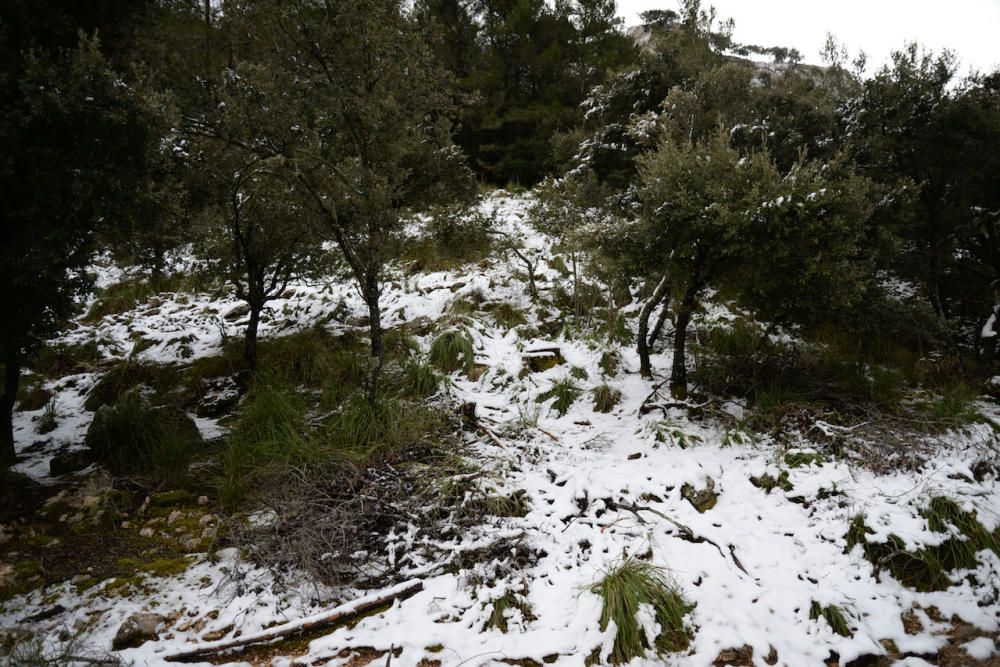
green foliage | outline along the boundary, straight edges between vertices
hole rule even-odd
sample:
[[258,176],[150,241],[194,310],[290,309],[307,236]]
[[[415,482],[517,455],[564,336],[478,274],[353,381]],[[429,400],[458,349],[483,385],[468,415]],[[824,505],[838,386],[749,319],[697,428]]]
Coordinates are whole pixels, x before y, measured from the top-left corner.
[[494,628],[504,633],[508,633],[508,615],[515,610],[519,611],[524,621],[530,621],[536,618],[532,611],[531,605],[519,595],[512,591],[508,591],[502,596],[493,600],[491,612],[484,629]]
[[421,361],[414,358],[407,361],[403,369],[404,376],[402,381],[401,388],[406,394],[419,397],[427,397],[433,395],[441,384],[443,379],[430,364]]
[[128,357],[105,373],[88,393],[84,406],[88,410],[93,411],[104,405],[113,404],[126,392],[140,386],[146,386],[158,391],[168,391],[173,385],[177,376],[176,369],[170,366],[151,363]]
[[492,308],[491,314],[496,326],[506,329],[510,329],[520,325],[526,324],[527,321],[523,310],[507,302],[503,302],[496,305]]
[[956,569],[968,569],[977,566],[977,552],[988,549],[1000,555],[1000,535],[987,531],[972,512],[965,512],[952,499],[935,496],[921,513],[927,520],[930,529],[950,536],[939,544],[908,551],[903,540],[893,533],[884,543],[870,542],[867,537],[872,531],[866,526],[863,514],[856,515],[851,521],[845,538],[848,551],[860,543],[866,558],[878,569],[887,568],[898,581],[919,591],[944,590],[954,584],[947,574]]
[[810,607],[809,618],[812,620],[824,619],[835,633],[844,637],[851,637],[853,633],[843,613],[837,605],[829,605],[824,607],[818,602],[813,600]]
[[174,486],[182,483],[187,479],[189,466],[197,454],[201,440],[196,428],[183,413],[171,408],[154,407],[146,403],[139,391],[134,389],[123,393],[112,406],[103,407],[95,419],[95,424],[88,433],[87,444],[95,453],[101,462],[115,472],[148,475],[165,485]]
[[581,394],[581,390],[572,377],[567,377],[555,381],[549,390],[539,395],[537,399],[539,403],[554,399],[551,407],[556,410],[559,416],[564,416],[572,405]]
[[345,391],[351,391],[360,386],[366,372],[367,351],[359,340],[349,335],[337,337],[325,329],[316,327],[298,333],[269,339],[260,342],[258,353],[260,371],[270,381],[293,385],[304,385],[308,387],[340,387]]
[[602,413],[609,413],[621,401],[621,392],[605,383],[595,387],[593,391],[594,401],[594,411]]
[[[685,649],[690,641],[690,635],[684,624],[684,616],[692,609],[663,569],[642,561],[628,559],[610,569],[600,581],[592,586],[590,590],[604,599],[599,627],[605,631],[612,620],[615,624],[616,632],[610,658],[611,664],[622,664],[644,655],[651,647],[660,655]],[[651,605],[655,613],[655,621],[660,625],[660,634],[656,637],[648,637],[636,618],[641,605]]]
[[436,207],[430,211],[422,233],[418,238],[407,241],[403,250],[403,259],[414,263],[410,270],[428,272],[452,269],[463,264],[479,261],[490,256],[494,246],[495,219],[477,209],[464,206]]
[[599,362],[599,366],[604,373],[610,377],[617,375],[621,362],[621,356],[617,351],[607,350],[602,353]]
[[430,347],[429,356],[430,363],[444,373],[451,373],[461,370],[468,370],[474,362],[473,345],[472,340],[467,332],[453,329],[442,333],[433,340]]

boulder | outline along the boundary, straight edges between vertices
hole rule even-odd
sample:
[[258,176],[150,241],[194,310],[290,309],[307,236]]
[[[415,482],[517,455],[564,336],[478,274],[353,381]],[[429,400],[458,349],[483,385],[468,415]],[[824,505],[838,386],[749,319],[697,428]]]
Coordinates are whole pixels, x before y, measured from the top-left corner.
[[241,388],[233,377],[225,377],[204,382],[204,392],[195,409],[195,413],[200,417],[215,418],[225,415],[234,407],[239,400],[242,393]]
[[150,613],[136,613],[126,619],[119,628],[112,642],[112,650],[117,651],[141,646],[145,642],[158,639],[158,628],[167,619],[162,615]]
[[[137,394],[127,395],[115,406],[104,405],[98,409],[85,436],[85,444],[96,459],[103,462],[132,461],[140,448],[147,446],[148,442],[137,438],[134,430],[135,424],[138,419],[150,430],[161,429],[160,433],[165,433],[196,446],[204,442],[196,423],[184,411],[172,406],[150,406]],[[139,401],[138,407],[128,401]]]

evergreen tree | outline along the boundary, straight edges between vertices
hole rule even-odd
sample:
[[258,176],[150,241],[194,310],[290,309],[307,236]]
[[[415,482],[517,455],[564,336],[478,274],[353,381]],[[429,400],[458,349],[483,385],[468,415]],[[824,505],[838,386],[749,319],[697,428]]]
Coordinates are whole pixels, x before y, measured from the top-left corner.
[[0,186],[6,197],[0,220],[0,308],[6,321],[0,331],[0,358],[5,370],[0,406],[0,465],[7,466],[14,460],[12,416],[21,371],[42,342],[58,330],[75,309],[76,299],[91,286],[84,270],[94,252],[96,231],[129,217],[133,200],[142,184],[154,122],[144,101],[109,68],[96,37],[81,37],[78,31],[100,23],[102,5],[93,6],[89,16],[80,5],[68,9],[60,3],[10,2],[0,12],[0,96],[4,101],[0,117]]

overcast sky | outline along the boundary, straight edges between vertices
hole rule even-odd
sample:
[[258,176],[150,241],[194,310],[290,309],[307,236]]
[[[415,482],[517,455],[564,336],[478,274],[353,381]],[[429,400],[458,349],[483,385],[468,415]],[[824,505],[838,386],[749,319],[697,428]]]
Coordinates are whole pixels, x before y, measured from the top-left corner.
[[[1000,65],[1000,0],[832,0],[703,0],[704,5],[715,5],[721,19],[732,17],[735,21],[735,38],[738,42],[795,47],[801,52],[806,62],[819,63],[819,52],[829,31],[848,47],[853,57],[862,48],[869,56],[869,71],[887,60],[891,51],[899,48],[907,41],[916,41],[935,50],[949,48],[957,53],[961,61],[960,73],[965,74],[971,66],[981,71],[991,71]],[[677,0],[618,0],[619,11],[628,26],[639,23],[638,14],[648,9],[677,9]]]

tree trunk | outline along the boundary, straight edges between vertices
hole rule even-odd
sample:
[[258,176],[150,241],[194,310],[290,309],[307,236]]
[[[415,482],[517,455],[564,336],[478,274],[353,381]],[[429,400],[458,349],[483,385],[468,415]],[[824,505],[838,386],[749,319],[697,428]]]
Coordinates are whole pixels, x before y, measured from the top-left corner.
[[576,318],[580,318],[582,314],[582,310],[579,295],[579,282],[577,260],[576,253],[575,251],[571,253],[571,257],[573,280],[573,293],[574,315]]
[[255,371],[257,366],[257,342],[260,317],[263,307],[263,303],[255,302],[250,302],[250,317],[245,334],[244,357],[244,361],[248,370]]
[[385,353],[383,343],[383,333],[380,319],[381,315],[380,304],[380,292],[376,278],[368,277],[364,292],[364,298],[369,311],[369,323],[371,347],[371,360],[365,388],[368,401],[372,406],[376,403],[379,379],[383,364]]
[[13,413],[20,377],[20,364],[15,360],[7,359],[4,366],[4,375],[3,390],[0,396],[0,473],[6,470],[14,462],[15,454],[13,432]]
[[654,327],[648,338],[647,345],[651,348],[659,338],[662,332],[670,312],[669,308],[665,304],[660,312]]
[[695,273],[685,293],[677,313],[675,328],[673,354],[670,382],[671,395],[678,400],[683,400],[687,398],[686,356],[686,341],[687,331],[697,300],[697,295],[701,288],[701,282],[699,276],[700,271],[696,269]]
[[665,273],[649,299],[644,305],[640,312],[637,339],[637,351],[640,358],[640,374],[644,377],[652,377],[652,373],[649,352],[648,324],[650,316],[657,305],[664,300],[669,287],[668,274]]

